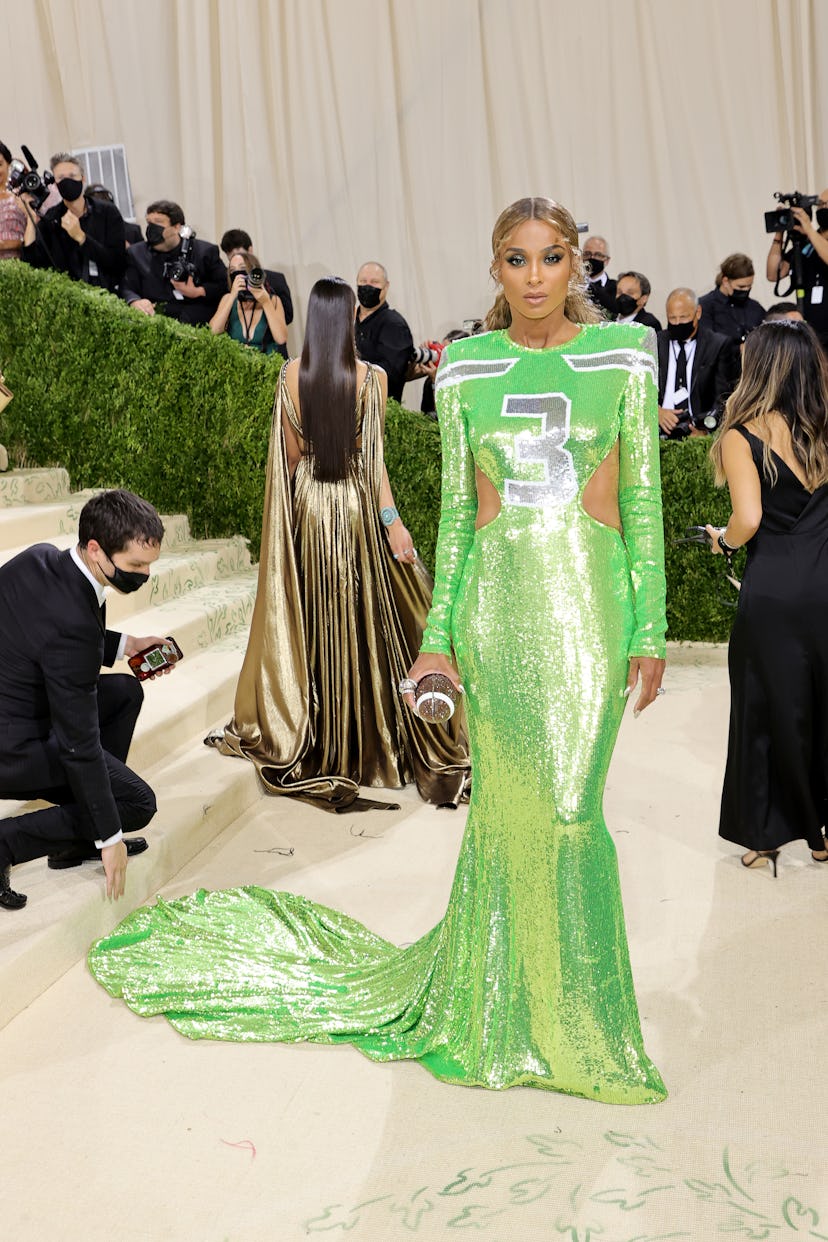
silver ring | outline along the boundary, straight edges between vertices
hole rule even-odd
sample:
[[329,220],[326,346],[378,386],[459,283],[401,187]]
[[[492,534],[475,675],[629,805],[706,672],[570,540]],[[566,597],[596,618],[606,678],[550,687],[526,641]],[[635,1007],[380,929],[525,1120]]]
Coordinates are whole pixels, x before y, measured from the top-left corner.
[[665,688],[661,687],[659,687],[656,691],[657,696],[658,695],[664,695],[666,692]]
[[403,695],[407,693],[413,693],[417,687],[417,682],[410,678],[404,678],[399,682],[398,689],[399,693]]

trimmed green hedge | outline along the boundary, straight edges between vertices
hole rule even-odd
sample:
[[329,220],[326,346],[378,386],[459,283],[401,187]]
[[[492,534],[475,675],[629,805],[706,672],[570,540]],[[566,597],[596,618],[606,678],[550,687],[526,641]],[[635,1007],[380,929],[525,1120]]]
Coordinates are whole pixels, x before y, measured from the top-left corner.
[[[162,512],[187,512],[195,536],[245,535],[257,555],[272,404],[280,360],[240,348],[236,342],[164,318],[142,316],[111,295],[52,273],[8,260],[0,263],[0,365],[15,396],[1,418],[0,437],[15,462],[66,467],[76,487],[125,486],[151,500]],[[693,546],[673,546],[670,541],[688,525],[705,521],[724,522],[728,512],[727,496],[713,488],[705,441],[662,445],[670,638],[718,642],[727,639],[733,613],[718,597],[732,593],[724,580],[722,561]],[[384,452],[396,502],[425,562],[432,567],[439,512],[440,440],[435,422],[389,401]]]

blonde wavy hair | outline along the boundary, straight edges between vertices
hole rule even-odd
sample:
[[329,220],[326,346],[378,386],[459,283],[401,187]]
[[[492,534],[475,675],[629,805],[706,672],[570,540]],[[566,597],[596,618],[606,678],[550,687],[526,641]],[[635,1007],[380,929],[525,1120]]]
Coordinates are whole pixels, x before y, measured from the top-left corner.
[[727,401],[719,435],[710,450],[718,487],[726,482],[722,456],[722,438],[728,429],[754,422],[764,429],[763,474],[774,485],[779,474],[770,449],[769,415],[779,415],[790,430],[792,452],[803,473],[808,488],[811,492],[828,481],[828,361],[812,328],[807,323],[781,319],[763,323],[749,334],[744,344],[741,380]]
[[[578,242],[578,233],[575,221],[567,209],[553,200],[543,197],[531,197],[518,200],[502,211],[495,224],[492,235],[492,261],[489,272],[497,283],[497,271],[503,253],[512,234],[519,225],[529,220],[542,220],[555,229],[569,250],[571,271],[564,311],[566,318],[577,324],[600,322],[603,318],[587,293],[586,272]],[[509,328],[512,320],[511,309],[501,288],[485,320],[486,328],[490,330]]]

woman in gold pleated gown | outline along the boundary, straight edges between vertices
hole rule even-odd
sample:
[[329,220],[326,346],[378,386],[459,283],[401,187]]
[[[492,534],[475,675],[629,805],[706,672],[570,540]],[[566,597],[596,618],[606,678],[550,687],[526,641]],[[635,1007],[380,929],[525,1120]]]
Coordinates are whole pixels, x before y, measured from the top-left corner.
[[311,291],[302,357],[282,367],[275,402],[267,473],[258,589],[248,646],[236,693],[233,719],[223,732],[208,739],[223,752],[250,758],[269,792],[300,796],[336,810],[378,805],[359,796],[359,786],[398,788],[414,780],[426,801],[456,806],[468,782],[467,750],[459,717],[446,727],[424,724],[405,709],[396,690],[419,646],[430,601],[430,582],[418,559],[410,535],[398,516],[383,459],[382,443],[387,383],[384,371],[357,360],[353,331],[355,304],[352,288],[336,277],[318,280]]

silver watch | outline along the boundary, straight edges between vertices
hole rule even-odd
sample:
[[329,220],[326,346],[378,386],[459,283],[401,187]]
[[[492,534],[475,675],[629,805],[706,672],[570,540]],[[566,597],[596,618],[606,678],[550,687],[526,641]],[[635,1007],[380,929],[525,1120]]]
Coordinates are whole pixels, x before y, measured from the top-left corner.
[[389,527],[395,521],[400,517],[399,512],[394,506],[385,506],[380,511],[380,518],[381,522],[385,527]]

